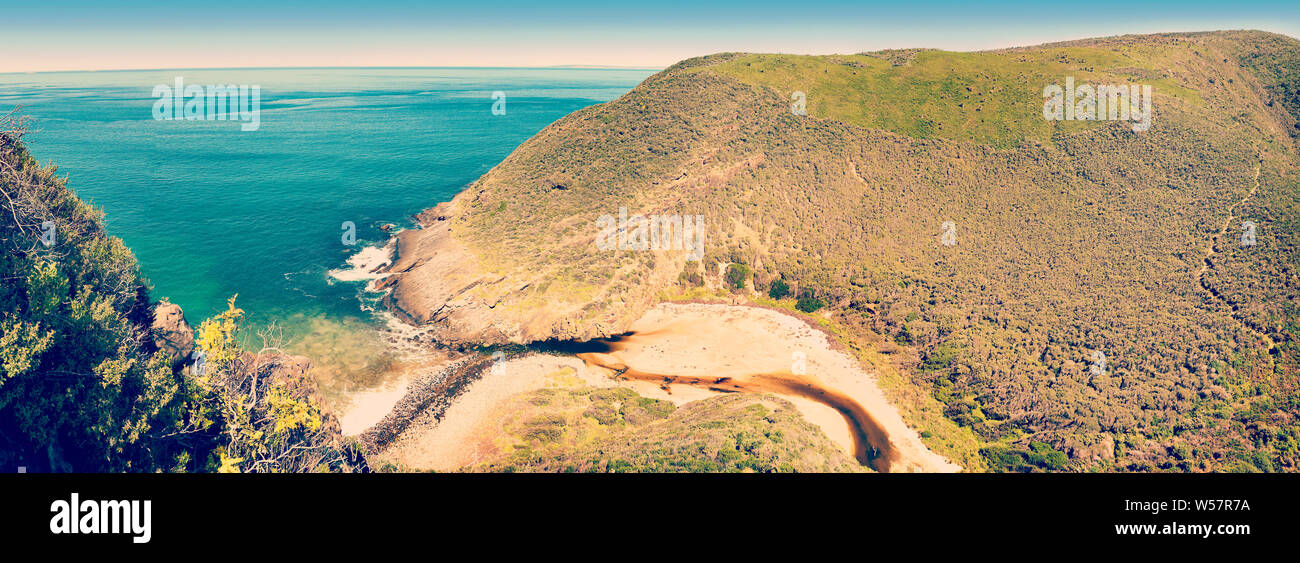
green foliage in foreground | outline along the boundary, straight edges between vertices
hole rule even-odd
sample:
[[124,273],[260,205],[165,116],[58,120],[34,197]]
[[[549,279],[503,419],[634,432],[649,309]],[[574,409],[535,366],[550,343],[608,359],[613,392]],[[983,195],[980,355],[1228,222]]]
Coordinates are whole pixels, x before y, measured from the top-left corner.
[[[273,380],[260,362],[249,362],[237,338],[237,323],[242,312],[234,307],[200,326],[197,347],[207,354],[203,375],[180,369],[180,359],[157,349],[152,338],[153,304],[134,257],[119,239],[105,235],[101,212],[79,200],[55,174],[54,166],[40,167],[21,144],[22,122],[0,118],[0,190],[5,195],[0,216],[0,275],[5,281],[0,288],[0,468],[21,463],[46,471],[123,472],[246,470],[287,471],[350,467],[358,459],[336,443],[302,378]],[[53,245],[41,242],[52,224]]]
[[203,427],[217,431],[214,454],[219,472],[299,472],[348,471],[360,468],[364,462],[351,445],[342,441],[336,424],[323,413],[314,383],[305,371],[305,365],[297,365],[294,358],[277,353],[247,354],[240,345],[239,328],[244,312],[236,307],[232,296],[226,310],[201,324],[196,336],[196,347],[205,357],[205,370],[191,377],[202,392],[193,397],[194,418],[203,421]]
[[[171,434],[185,415],[188,390],[172,371],[170,359],[151,350],[148,334],[151,311],[147,289],[133,257],[120,240],[104,235],[100,212],[77,199],[55,175],[55,167],[40,167],[19,143],[15,123],[0,124],[0,141],[0,183],[6,209],[0,215],[0,274],[6,282],[0,288],[0,451],[26,451],[28,459],[51,459],[56,469],[91,471],[146,471],[190,467],[192,444]],[[52,223],[55,243],[47,247],[40,239]]]

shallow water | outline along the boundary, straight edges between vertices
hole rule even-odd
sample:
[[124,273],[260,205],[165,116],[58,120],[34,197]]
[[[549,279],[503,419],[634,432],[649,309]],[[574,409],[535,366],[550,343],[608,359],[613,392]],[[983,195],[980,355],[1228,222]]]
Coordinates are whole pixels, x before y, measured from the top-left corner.
[[[257,330],[275,324],[288,351],[310,356],[323,374],[328,395],[377,384],[400,358],[382,343],[390,337],[368,333],[383,322],[374,316],[376,297],[365,292],[365,275],[349,275],[347,259],[364,248],[387,240],[382,225],[409,226],[409,216],[450,198],[546,125],[577,109],[616,98],[654,72],[649,70],[428,68],[424,69],[303,69],[197,70],[0,74],[0,112],[21,104],[38,130],[26,137],[32,155],[42,162],[56,161],[75,193],[105,210],[109,233],[123,239],[136,255],[157,296],[181,305],[193,325],[223,309],[227,298],[238,293],[238,305],[248,313],[249,341],[260,346]],[[244,84],[261,86],[260,129],[243,132],[237,123],[218,121],[154,121],[152,87],[172,83],[179,75],[188,84]],[[341,224],[348,220],[356,225],[356,245],[343,245]],[[506,115],[492,115],[493,91],[506,93]]]

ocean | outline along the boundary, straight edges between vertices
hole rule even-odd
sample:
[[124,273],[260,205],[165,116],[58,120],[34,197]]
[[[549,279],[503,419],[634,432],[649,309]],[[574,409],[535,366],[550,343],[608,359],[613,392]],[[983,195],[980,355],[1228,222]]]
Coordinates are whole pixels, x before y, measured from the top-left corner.
[[[123,239],[136,256],[156,298],[164,297],[181,306],[193,326],[220,311],[231,296],[247,314],[245,333],[254,350],[267,343],[309,356],[324,370],[350,374],[341,385],[370,385],[392,360],[371,330],[384,321],[363,281],[342,281],[330,272],[348,268],[347,258],[388,238],[381,226],[410,227],[412,215],[449,199],[504,158],[527,138],[566,114],[619,96],[656,71],[642,69],[420,68],[343,68],[335,69],[221,69],[0,74],[0,109],[22,106],[21,113],[32,117],[35,131],[25,138],[32,155],[43,163],[54,162],[77,194],[105,211],[108,233]],[[191,85],[255,85],[260,87],[260,123],[255,131],[245,131],[234,121],[154,120],[155,85],[173,85],[178,78]],[[355,245],[345,245],[345,221],[355,226]],[[505,106],[494,113],[495,92],[505,93]]]

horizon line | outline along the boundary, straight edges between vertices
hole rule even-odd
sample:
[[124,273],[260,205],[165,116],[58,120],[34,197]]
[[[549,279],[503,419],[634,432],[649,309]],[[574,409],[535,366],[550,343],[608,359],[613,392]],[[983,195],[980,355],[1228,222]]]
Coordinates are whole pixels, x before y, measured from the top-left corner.
[[669,66],[649,65],[576,65],[540,65],[536,66],[520,65],[487,66],[483,65],[346,65],[339,66],[327,65],[278,66],[235,66],[189,67],[127,68],[103,69],[75,69],[16,71],[0,71],[0,75],[15,74],[85,73],[94,72],[144,72],[194,70],[274,70],[343,69],[519,69],[542,70],[664,70]]
[[666,65],[606,65],[584,64],[528,65],[340,65],[237,66],[131,68],[33,70],[25,71],[0,71],[0,75],[108,72],[140,72],[194,70],[294,70],[317,69],[476,69],[583,70],[664,70],[685,60],[725,53],[768,54],[824,56],[859,54],[896,50],[932,50],[973,53],[1040,47],[1093,39],[1108,39],[1132,36],[1147,36],[1177,34],[1197,35],[1230,32],[1258,32],[1269,33],[1300,40],[1297,36],[1260,27],[1244,27],[1197,30],[1171,30],[1084,36],[1078,36],[1047,41],[963,50],[954,50],[931,47],[891,47],[847,53],[813,53],[737,51],[726,50],[690,56]]

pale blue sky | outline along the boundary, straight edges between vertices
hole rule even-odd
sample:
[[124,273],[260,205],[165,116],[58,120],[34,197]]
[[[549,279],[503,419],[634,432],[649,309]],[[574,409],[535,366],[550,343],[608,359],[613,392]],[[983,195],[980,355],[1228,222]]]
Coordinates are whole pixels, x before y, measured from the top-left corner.
[[6,23],[0,72],[98,69],[321,66],[514,66],[593,65],[661,67],[688,57],[722,51],[749,51],[821,54],[908,47],[976,50],[1125,33],[1227,29],[1264,29],[1300,38],[1300,1],[1183,2],[1090,0],[1085,2],[1017,1],[984,2],[930,1],[897,2],[805,0],[692,1],[672,0],[621,4],[583,0],[455,2],[404,0],[220,1],[195,4],[132,0],[0,0]]

